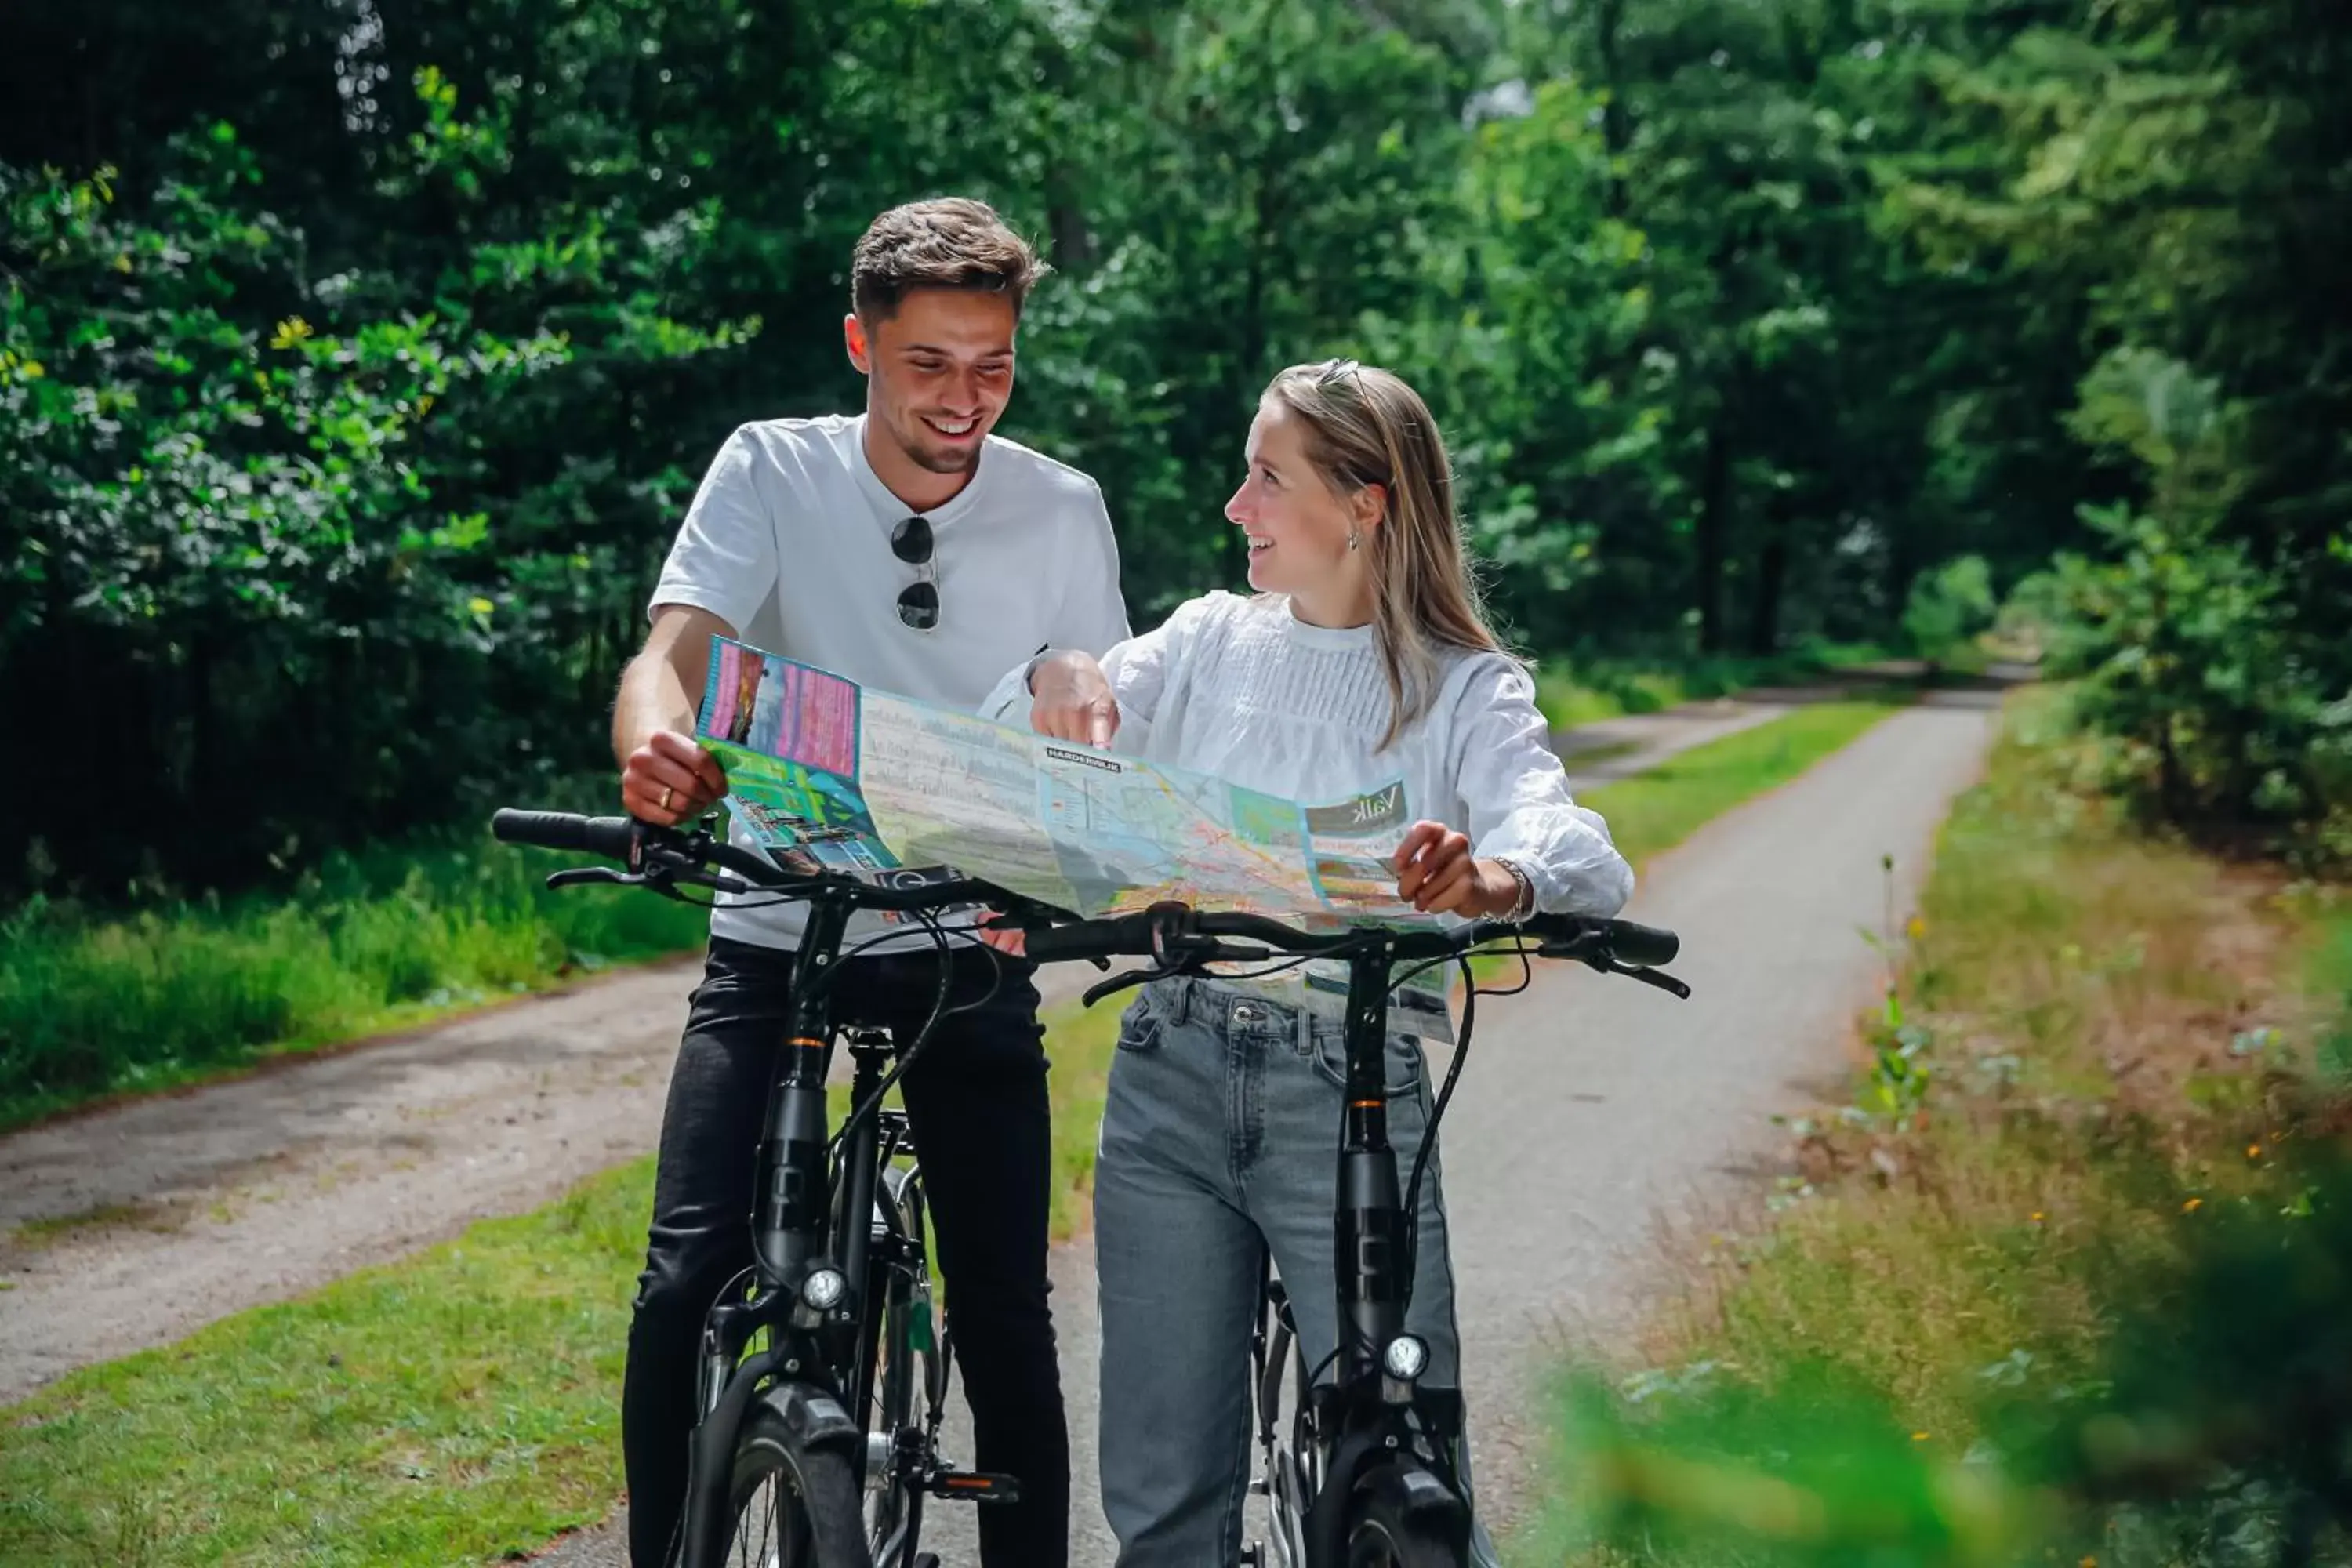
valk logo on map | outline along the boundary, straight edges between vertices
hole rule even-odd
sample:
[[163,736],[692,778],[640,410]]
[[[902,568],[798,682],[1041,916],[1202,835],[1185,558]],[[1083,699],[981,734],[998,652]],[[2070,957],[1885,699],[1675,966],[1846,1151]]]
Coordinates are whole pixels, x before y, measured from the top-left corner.
[[1401,781],[1349,800],[1328,805],[1308,807],[1306,813],[1310,834],[1352,837],[1375,836],[1402,823],[1405,814],[1405,797]]

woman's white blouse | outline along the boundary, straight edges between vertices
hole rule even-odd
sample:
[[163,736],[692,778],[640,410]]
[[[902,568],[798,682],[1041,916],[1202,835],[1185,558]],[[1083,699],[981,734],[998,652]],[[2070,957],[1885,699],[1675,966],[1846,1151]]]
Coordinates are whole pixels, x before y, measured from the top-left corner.
[[[1286,598],[1213,593],[1181,605],[1158,629],[1113,647],[1100,660],[1121,709],[1115,750],[1313,805],[1346,801],[1402,784],[1406,822],[1433,818],[1469,836],[1476,857],[1513,861],[1531,878],[1541,911],[1613,915],[1630,897],[1633,877],[1600,816],[1574,803],[1525,669],[1503,654],[1451,649],[1442,656],[1440,684],[1429,710],[1385,750],[1379,746],[1391,706],[1371,627],[1325,629],[1297,619]],[[1026,727],[1030,703],[1025,668],[1008,673],[981,707],[983,716]]]

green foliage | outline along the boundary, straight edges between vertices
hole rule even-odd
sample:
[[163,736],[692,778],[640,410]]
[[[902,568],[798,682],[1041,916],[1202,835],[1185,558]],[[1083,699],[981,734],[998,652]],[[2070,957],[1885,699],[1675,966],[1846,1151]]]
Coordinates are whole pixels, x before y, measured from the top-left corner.
[[[1118,522],[1135,620],[1243,573],[1223,518],[1253,398],[1280,365],[1337,352],[1391,363],[1427,392],[1457,455],[1456,493],[1496,612],[1526,646],[1676,665],[1832,642],[1964,639],[1994,599],[2059,551],[2122,564],[2111,509],[2242,552],[2313,713],[2347,695],[2346,667],[2321,645],[2352,585],[2344,293],[2317,261],[2352,247],[2337,170],[2352,160],[2339,81],[2352,27],[2318,0],[2264,0],[2203,20],[2150,0],[1990,9],[1950,0],[1603,0],[1563,9],[1488,0],[939,4],[516,0],[331,9],[28,0],[16,58],[75,63],[16,72],[0,100],[0,731],[41,733],[62,691],[94,691],[40,781],[0,773],[0,891],[63,890],[108,901],[278,882],[329,847],[459,819],[595,763],[612,686],[641,635],[644,596],[694,480],[736,422],[856,406],[862,386],[839,349],[848,247],[879,207],[946,188],[983,195],[1041,241],[1058,270],[1032,300],[1007,431],[1097,474]],[[2325,822],[2334,754],[2267,697],[2262,765],[2188,795],[2273,821]],[[65,832],[55,815],[100,799],[139,803],[136,831]],[[2161,474],[2162,446],[2210,415],[2210,434]]]
[[1576,654],[1545,662],[1538,674],[1537,701],[1554,728],[1560,729],[1625,715],[1655,712],[1688,702],[1728,696],[1749,689],[1818,681],[1825,673],[1883,658],[1883,650],[1873,646],[1808,643],[1772,656],[1694,655],[1670,661]]
[[1997,612],[1989,567],[1980,555],[1957,556],[1913,580],[1902,617],[1903,637],[1912,652],[1931,658],[1942,658],[1991,626]]
[[[481,804],[488,776],[546,780],[552,762],[593,757],[593,724],[547,736],[543,765],[505,714],[575,695],[583,621],[629,613],[607,550],[537,551],[527,508],[491,502],[472,482],[482,447],[552,382],[641,358],[684,359],[734,341],[667,324],[625,289],[648,263],[621,258],[587,234],[469,250],[463,272],[434,279],[430,299],[399,300],[400,281],[362,266],[322,274],[307,234],[260,203],[262,161],[225,124],[173,141],[146,201],[123,200],[106,170],[84,180],[0,169],[7,308],[0,353],[0,509],[12,536],[0,556],[0,724],[21,736],[52,726],[61,691],[85,694],[58,765],[44,777],[10,779],[10,820],[33,832],[65,803],[112,796],[152,826],[127,834],[53,830],[42,859],[110,893],[194,881],[241,883],[352,837],[355,822],[384,833]],[[432,129],[383,167],[384,190],[453,195],[504,153],[496,121],[458,119],[453,88],[428,72],[418,82]],[[591,330],[532,295],[559,273],[566,287],[609,298]],[[0,877],[40,881],[20,850]]]
[[2339,855],[2352,840],[2352,668],[2336,616],[2320,622],[2303,608],[2284,563],[2266,563],[2229,519],[2247,476],[2233,458],[2252,411],[2221,398],[2216,383],[2162,355],[2126,350],[2110,356],[2086,378],[2076,427],[2098,441],[2130,449],[2151,475],[2147,507],[2086,508],[2084,518],[2104,547],[2100,557],[2063,556],[2055,580],[2060,622],[2051,650],[2053,671],[2080,678],[2075,705],[2081,720],[2110,739],[2109,780],[2177,821],[2259,821],[2303,828],[2306,847]]
[[1740,1369],[1708,1362],[1608,1387],[1586,1377],[1570,1385],[1565,1474],[1575,1479],[1573,1500],[1555,1511],[1554,1531],[1627,1563],[1991,1565],[2057,1557],[2126,1568],[2306,1564],[2322,1526],[2352,1524],[2352,1173],[2337,1152],[2294,1159],[2262,1194],[2181,1215],[2163,1261],[2098,1282],[2114,1317],[2099,1361],[2078,1379],[2058,1378],[2025,1348],[1978,1370],[1966,1394],[1976,1438],[1959,1454],[1942,1433],[1915,1428],[1884,1391],[1826,1361]]
[[2161,815],[2197,826],[2254,824],[2299,850],[2332,858],[2351,846],[2352,641],[2342,635],[2342,605],[2352,599],[2352,456],[2336,437],[2352,409],[2352,378],[2341,370],[2352,331],[2343,290],[2298,259],[2339,247],[2352,232],[2352,203],[2328,175],[2352,151],[2352,123],[2333,84],[2352,43],[2343,15],[2295,0],[2267,0],[2207,17],[2153,4],[2124,4],[2037,26],[1984,58],[1945,60],[1937,72],[1945,90],[1984,119],[1990,137],[1973,173],[1897,186],[1898,211],[1927,254],[1958,267],[1994,258],[2021,291],[2072,301],[2095,356],[2082,367],[2062,423],[2104,479],[2081,508],[2090,549],[2072,553],[2057,576],[2055,649],[2063,670],[2085,676],[2082,719],[2114,741],[2112,777]]

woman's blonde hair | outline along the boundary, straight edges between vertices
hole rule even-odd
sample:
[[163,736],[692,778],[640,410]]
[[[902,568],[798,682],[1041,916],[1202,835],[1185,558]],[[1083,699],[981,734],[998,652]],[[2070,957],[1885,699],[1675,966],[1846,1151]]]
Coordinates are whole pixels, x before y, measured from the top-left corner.
[[1450,459],[1433,418],[1417,392],[1392,373],[1348,360],[1291,366],[1276,375],[1261,400],[1298,418],[1308,459],[1332,491],[1345,499],[1375,483],[1387,493],[1382,522],[1366,537],[1377,644],[1391,700],[1391,719],[1380,746],[1384,749],[1428,712],[1443,679],[1438,652],[1449,648],[1500,652],[1503,647],[1484,618],[1454,510]]

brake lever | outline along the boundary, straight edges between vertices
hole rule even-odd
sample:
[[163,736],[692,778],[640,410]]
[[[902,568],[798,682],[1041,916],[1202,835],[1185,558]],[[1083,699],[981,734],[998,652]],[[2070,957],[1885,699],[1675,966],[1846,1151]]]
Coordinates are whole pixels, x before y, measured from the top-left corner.
[[1612,961],[1609,972],[1629,977],[1666,992],[1679,999],[1688,999],[1692,994],[1690,986],[1666,972],[1649,968],[1622,965]]
[[672,868],[660,880],[665,882],[684,881],[733,896],[750,896],[758,890],[752,884],[729,872],[695,869]]
[[1274,956],[1266,949],[1244,947],[1212,941],[1195,943],[1180,957],[1148,969],[1131,970],[1089,988],[1083,995],[1082,1002],[1090,1007],[1096,1001],[1127,988],[1165,979],[1201,974],[1206,965],[1218,963],[1249,964],[1263,963]]
[[[1127,989],[1173,976],[1181,971],[1158,968],[1129,971],[1090,986],[1082,995],[1082,1005],[1090,1008],[1100,1000]],[[1106,968],[1108,961],[1103,961]]]
[[1538,957],[1580,962],[1597,972],[1628,977],[1686,1000],[1692,994],[1689,985],[1662,970],[1624,964],[1617,961],[1598,933],[1562,942],[1546,942],[1535,950]]
[[548,874],[544,884],[551,890],[572,886],[592,884],[604,884],[625,886],[641,886],[646,879],[640,873],[622,872],[608,867],[596,866],[563,868]]

